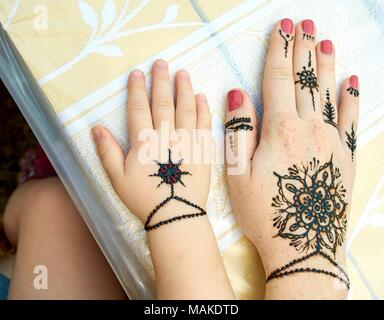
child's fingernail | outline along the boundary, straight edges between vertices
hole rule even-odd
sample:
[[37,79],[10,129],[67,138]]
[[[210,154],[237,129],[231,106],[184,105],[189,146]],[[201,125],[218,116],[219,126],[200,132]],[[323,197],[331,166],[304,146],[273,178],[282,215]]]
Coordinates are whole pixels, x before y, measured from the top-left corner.
[[302,28],[303,32],[309,35],[313,35],[314,31],[314,22],[312,20],[308,19],[303,21],[302,22]]
[[96,143],[99,142],[102,137],[102,131],[98,128],[96,127],[92,129],[92,134],[93,138]]
[[182,79],[187,80],[189,79],[189,75],[187,71],[183,70],[182,70],[178,72],[179,77]]
[[167,62],[163,60],[157,60],[155,65],[156,65],[157,68],[162,69],[166,69],[168,65],[167,66]]
[[354,75],[352,75],[349,80],[350,82],[350,86],[354,89],[358,89],[359,84],[358,80],[358,76]]
[[286,18],[282,20],[281,21],[281,28],[284,33],[288,33],[289,34],[293,32],[293,21],[290,19]]
[[327,55],[331,55],[333,51],[333,48],[332,41],[328,40],[322,40],[320,44],[320,48],[321,52]]
[[242,105],[243,100],[243,96],[241,91],[239,90],[233,90],[229,91],[227,96],[228,106],[228,111],[232,111],[238,108]]
[[204,94],[200,94],[197,96],[200,102],[207,102],[207,99],[205,95]]
[[135,70],[131,72],[131,74],[132,78],[137,79],[143,78],[142,77],[143,75],[141,71],[139,70]]

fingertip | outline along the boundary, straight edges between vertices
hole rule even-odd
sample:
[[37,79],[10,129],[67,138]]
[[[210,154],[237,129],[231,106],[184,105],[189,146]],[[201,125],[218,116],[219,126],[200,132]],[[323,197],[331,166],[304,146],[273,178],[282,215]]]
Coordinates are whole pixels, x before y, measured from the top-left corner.
[[180,80],[190,80],[190,76],[188,72],[187,71],[183,69],[184,70],[180,70],[176,73],[176,77]]
[[93,127],[91,131],[93,139],[96,144],[100,142],[103,137],[103,128],[101,126],[97,125],[98,126]]
[[197,105],[199,110],[205,112],[209,112],[209,108],[207,99],[205,95],[200,93],[201,94],[197,94],[196,97]]
[[164,70],[168,69],[168,65],[167,61],[166,61],[162,59],[157,59],[154,64],[153,67],[154,70]]
[[144,88],[145,86],[145,80],[144,73],[140,70],[136,70],[138,69],[134,70],[129,74],[128,81],[128,89],[137,87],[138,88]]
[[335,51],[335,47],[332,41],[328,39],[324,39],[326,40],[322,40],[317,46],[318,51],[326,56],[334,56]]
[[203,94],[197,94],[196,96],[197,116],[197,128],[200,129],[210,129],[211,127],[211,116],[207,99],[205,95]]

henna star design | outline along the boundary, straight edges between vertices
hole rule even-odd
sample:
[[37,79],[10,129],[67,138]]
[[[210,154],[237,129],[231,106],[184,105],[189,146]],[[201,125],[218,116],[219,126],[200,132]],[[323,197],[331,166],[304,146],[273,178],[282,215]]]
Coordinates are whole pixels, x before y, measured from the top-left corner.
[[301,86],[302,91],[305,88],[309,88],[310,93],[312,98],[313,109],[315,110],[314,90],[319,91],[318,88],[317,78],[314,72],[314,68],[312,66],[311,56],[311,52],[309,50],[309,58],[307,67],[303,65],[303,71],[297,73],[299,79],[294,84],[299,83]]
[[[178,183],[185,185],[181,179],[182,175],[191,175],[189,172],[183,171],[179,168],[183,161],[182,159],[175,163],[172,160],[171,154],[171,150],[168,150],[168,163],[160,163],[159,161],[155,161],[159,168],[157,173],[149,175],[151,177],[159,177],[163,180],[157,186],[158,189],[162,184],[170,185],[171,192],[170,196],[161,202],[149,215],[145,224],[144,228],[146,231],[150,231],[159,227],[166,224],[171,223],[178,220],[206,215],[206,212],[202,208],[195,204],[179,196],[175,195],[174,190],[174,185]],[[158,211],[168,203],[172,200],[175,200],[183,203],[198,210],[198,212],[190,214],[185,214],[178,216],[165,220],[159,222],[154,225],[149,225],[151,220]]]

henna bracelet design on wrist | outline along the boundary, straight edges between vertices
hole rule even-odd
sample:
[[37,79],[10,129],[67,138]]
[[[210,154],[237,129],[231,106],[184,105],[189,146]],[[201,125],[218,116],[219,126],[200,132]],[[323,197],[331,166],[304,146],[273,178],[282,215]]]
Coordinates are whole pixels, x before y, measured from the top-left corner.
[[[339,169],[333,166],[332,155],[330,161],[321,166],[319,161],[314,158],[300,168],[295,165],[288,169],[288,175],[281,175],[275,172],[273,173],[278,179],[277,185],[279,194],[273,198],[272,207],[276,208],[275,214],[273,218],[273,226],[277,228],[279,232],[274,236],[290,240],[290,244],[300,253],[312,251],[307,255],[292,261],[272,272],[267,278],[267,282],[273,279],[279,278],[297,273],[306,272],[323,274],[339,280],[349,289],[349,282],[348,275],[340,265],[335,261],[337,248],[343,244],[347,225],[346,209],[347,204],[344,200],[346,191],[341,182],[341,175]],[[292,268],[300,263],[315,257],[319,256],[325,259],[338,270],[339,274],[331,271],[315,268]],[[325,252],[327,250],[333,254],[333,258]]]
[[[179,183],[185,186],[185,185],[181,179],[182,175],[190,175],[192,174],[186,171],[181,171],[180,166],[183,161],[182,159],[175,163],[172,162],[171,151],[169,148],[168,153],[168,163],[161,163],[155,160],[155,162],[159,167],[158,172],[154,174],[148,175],[151,177],[159,177],[163,180],[158,184],[157,188],[159,188],[162,184],[166,184],[170,185],[171,193],[169,197],[168,197],[159,204],[156,207],[149,215],[145,224],[144,228],[146,231],[150,231],[159,228],[160,226],[184,219],[197,217],[201,216],[206,215],[206,212],[199,206],[179,196],[175,195],[174,190],[174,184]],[[175,200],[183,203],[193,208],[198,210],[198,212],[190,214],[185,214],[178,216],[173,217],[169,219],[161,221],[153,225],[149,225],[151,220],[158,211],[168,203],[172,200]]]

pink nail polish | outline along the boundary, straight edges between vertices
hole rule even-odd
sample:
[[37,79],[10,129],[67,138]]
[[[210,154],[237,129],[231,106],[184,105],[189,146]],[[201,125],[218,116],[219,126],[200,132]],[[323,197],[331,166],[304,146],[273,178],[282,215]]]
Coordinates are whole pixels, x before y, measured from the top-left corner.
[[358,81],[358,77],[356,75],[352,75],[349,80],[350,82],[350,86],[354,89],[358,89],[359,84]]
[[314,31],[314,22],[312,20],[308,19],[302,22],[302,29],[304,33],[309,35],[313,35]]
[[229,91],[227,96],[228,104],[228,111],[232,111],[238,108],[242,105],[243,101],[243,96],[241,91],[237,90],[233,90]]
[[331,55],[333,51],[333,46],[331,41],[329,40],[322,40],[320,44],[320,48],[321,52],[327,55]]
[[289,34],[293,32],[293,21],[290,19],[286,18],[282,20],[281,21],[281,28],[284,33],[288,33]]

